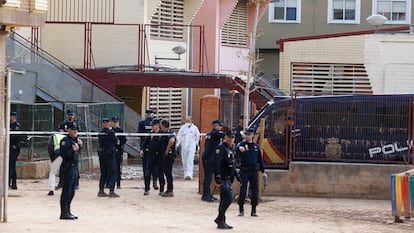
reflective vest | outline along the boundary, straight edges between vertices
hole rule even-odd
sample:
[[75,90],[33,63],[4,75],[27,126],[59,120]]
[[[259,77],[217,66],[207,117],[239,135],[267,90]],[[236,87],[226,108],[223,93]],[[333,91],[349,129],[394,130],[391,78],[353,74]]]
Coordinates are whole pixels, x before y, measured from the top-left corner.
[[67,135],[61,134],[54,134],[53,137],[54,152],[56,155],[60,154],[60,144],[61,140]]

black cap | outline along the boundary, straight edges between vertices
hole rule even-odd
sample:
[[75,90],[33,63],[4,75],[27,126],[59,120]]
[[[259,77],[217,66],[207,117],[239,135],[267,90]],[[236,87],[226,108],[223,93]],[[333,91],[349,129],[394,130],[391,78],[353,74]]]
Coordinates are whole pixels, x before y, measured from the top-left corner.
[[69,129],[74,130],[79,130],[79,129],[78,125],[74,122],[70,123],[67,125],[68,130]]
[[251,128],[246,128],[248,129],[244,130],[244,133],[247,134],[254,134],[255,133],[253,129]]
[[214,120],[214,122],[213,120],[211,124],[220,124],[218,125],[223,126],[222,122],[219,120]]
[[10,112],[10,116],[17,116],[17,113],[15,111],[11,111],[13,112]]
[[102,123],[109,123],[109,119],[107,118],[102,118]]
[[235,134],[231,131],[227,131],[225,134],[225,136],[233,138],[235,137]]
[[118,122],[119,121],[118,116],[113,116],[111,120],[113,122]]
[[244,115],[242,114],[240,114],[238,119],[244,119]]
[[146,109],[145,113],[148,114],[152,114],[153,112],[153,110],[151,109]]
[[151,126],[153,126],[159,124],[160,124],[160,119],[156,118],[151,121]]
[[66,112],[67,115],[74,115],[74,113],[72,109],[68,109]]
[[288,120],[293,120],[293,116],[292,115],[288,115]]

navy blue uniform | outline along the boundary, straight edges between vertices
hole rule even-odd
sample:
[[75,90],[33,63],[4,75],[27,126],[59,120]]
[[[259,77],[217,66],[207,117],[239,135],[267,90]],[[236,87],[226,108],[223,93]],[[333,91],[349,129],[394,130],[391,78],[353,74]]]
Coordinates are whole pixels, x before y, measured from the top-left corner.
[[216,147],[220,144],[221,140],[224,136],[224,133],[215,129],[212,130],[206,134],[206,139],[204,149],[202,156],[204,170],[203,193],[202,200],[207,200],[207,201],[212,198],[212,196],[210,190],[210,183],[211,185],[214,163],[214,159],[213,154],[215,150]]
[[[17,189],[16,179],[17,179],[16,165],[17,159],[19,155],[21,146],[20,147],[21,137],[20,135],[10,135],[10,145],[9,150],[10,148],[9,154],[10,152],[9,161],[9,184],[12,188],[13,189]],[[18,131],[21,129],[21,125],[17,122],[15,122],[10,124],[10,130],[13,131]]]
[[112,130],[108,128],[103,128],[101,132],[102,133],[99,137],[99,144],[100,148],[98,152],[100,164],[100,169],[101,173],[99,185],[99,190],[103,192],[106,181],[109,183],[110,192],[114,192],[114,187],[117,176],[116,172],[115,149],[116,151],[117,138]]
[[243,131],[243,126],[239,124],[238,125],[234,127],[235,141],[235,143],[236,145],[242,141],[242,134],[239,132]]
[[[68,132],[67,131],[69,126],[75,123],[77,126],[76,122],[72,121],[70,122],[66,120],[64,121],[59,123],[57,132],[58,131]],[[59,179],[58,186],[59,188],[63,187],[63,173],[62,164],[59,170]],[[78,178],[76,180],[76,185],[78,188],[79,184],[79,180],[80,176],[78,176]],[[78,173],[79,175],[79,170]],[[79,126],[78,127],[79,129]]]
[[154,135],[146,137],[142,144],[142,149],[144,152],[144,161],[146,162],[145,167],[144,173],[145,185],[145,192],[149,192],[150,186],[151,176],[154,172],[154,169],[157,169],[157,175],[159,179],[160,185],[160,192],[164,192],[165,181],[164,177],[162,173],[162,159],[164,152],[165,147],[163,147],[163,137],[160,135],[155,135],[161,131],[155,132],[151,131]]
[[[120,184],[122,172],[122,167],[123,151],[123,147],[126,142],[127,141],[125,136],[117,136],[117,138],[119,141],[119,146],[117,143],[115,153],[116,166],[117,182],[117,187],[120,188]],[[111,129],[116,133],[122,133],[125,131],[120,127],[119,127]]]
[[[251,203],[252,207],[256,207],[258,204],[258,172],[259,170],[264,173],[264,164],[262,156],[258,144],[254,143],[248,143],[246,141],[239,143],[236,150],[238,159],[240,162],[240,176],[242,185],[241,185],[239,198],[238,201],[239,206],[243,206],[245,200],[247,189],[248,183],[250,184],[251,196]],[[245,151],[242,153],[239,149],[239,147],[244,147]]]
[[61,140],[60,145],[60,155],[63,159],[62,166],[63,173],[63,177],[65,181],[63,185],[60,202],[61,210],[61,216],[74,216],[70,212],[71,203],[75,194],[76,185],[76,181],[78,177],[78,164],[80,155],[79,154],[79,150],[74,152],[72,145],[76,144],[78,140],[77,138],[71,138],[70,136],[66,136]]
[[164,153],[162,161],[163,175],[164,173],[166,178],[167,184],[167,188],[166,192],[173,192],[173,177],[172,170],[175,158],[176,158],[175,144],[169,148],[168,153],[169,154],[165,155],[165,151],[167,148],[170,139],[173,138],[175,142],[175,134],[174,136],[172,130],[168,130],[168,131],[164,133],[171,133],[171,135],[169,136],[164,136],[163,139],[163,143]]
[[220,203],[218,211],[218,216],[215,221],[218,225],[219,228],[226,228],[225,217],[225,212],[229,207],[232,201],[233,197],[232,189],[232,185],[235,175],[238,180],[238,176],[236,172],[236,162],[233,149],[226,143],[221,143],[216,149],[214,154],[214,158],[215,166],[214,165],[215,182],[220,185],[221,183],[220,192]]
[[[138,133],[150,133],[152,129],[151,124],[151,123],[153,119],[152,117],[149,117],[139,122],[138,129]],[[156,187],[156,182],[158,175],[158,171],[156,167],[152,169],[153,183],[154,187]],[[140,146],[141,150],[143,150],[145,141],[146,141],[147,136],[145,137],[141,137],[140,142]],[[145,155],[142,159],[142,162],[144,174],[145,174],[146,165],[147,163]]]

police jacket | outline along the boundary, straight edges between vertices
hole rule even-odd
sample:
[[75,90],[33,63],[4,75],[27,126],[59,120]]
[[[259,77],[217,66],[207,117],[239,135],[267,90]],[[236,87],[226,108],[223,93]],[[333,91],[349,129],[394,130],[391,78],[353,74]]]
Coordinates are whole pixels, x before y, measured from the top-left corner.
[[170,147],[168,154],[168,156],[171,156],[176,157],[176,152],[175,148],[176,138],[171,129],[167,129],[169,130],[166,132],[161,132],[164,133],[169,133],[170,135],[162,137],[162,146],[164,153],[169,143],[169,141],[172,137],[174,140],[174,145]]
[[[245,141],[239,143],[236,148],[237,156],[237,157],[240,163],[240,171],[256,171],[260,170],[260,171],[264,172],[264,164],[262,156],[258,144],[254,143],[255,142],[249,143]],[[242,153],[239,148],[243,146],[246,150]]]
[[[119,141],[120,141],[120,145],[117,145],[117,148],[122,148],[123,146],[126,142],[127,141],[125,136],[116,136]],[[115,128],[111,129],[116,133],[122,133],[125,131],[120,127]]]
[[101,132],[102,134],[99,135],[98,139],[100,148],[109,153],[110,152],[114,152],[116,148],[117,140],[114,131],[108,128],[103,128]]
[[215,181],[217,184],[221,184],[223,180],[229,180],[232,182],[235,176],[238,180],[240,180],[239,176],[236,172],[236,162],[233,149],[226,143],[224,142],[217,146],[214,153],[214,159],[215,165],[214,167]]
[[[149,117],[139,122],[138,127],[138,133],[148,133],[152,131],[151,123],[153,119],[154,118]],[[142,150],[143,148],[143,144],[146,138],[147,137],[142,137],[140,142],[140,146]]]
[[63,163],[68,164],[77,164],[79,161],[80,154],[80,150],[76,151],[73,150],[72,145],[77,143],[78,139],[76,136],[76,138],[72,138],[68,135],[69,136],[65,136],[60,142],[60,155],[63,159]]
[[64,121],[60,123],[59,123],[58,127],[58,131],[63,130],[65,132],[67,132],[68,126],[70,124],[72,124],[76,121],[70,122],[69,122],[65,120],[66,121]]
[[166,147],[163,147],[164,142],[163,141],[163,137],[160,135],[156,135],[161,132],[160,131],[156,132],[152,131],[149,132],[154,134],[155,135],[145,137],[145,138],[142,143],[142,147],[141,147],[145,154],[154,155],[163,155],[165,148]]
[[[22,139],[23,138],[19,135],[10,135],[10,147],[11,145],[13,149],[14,148],[20,147],[20,143]],[[21,128],[21,126],[17,121],[10,124],[10,130],[13,131],[19,131]]]
[[206,138],[204,150],[203,155],[204,159],[211,159],[213,155],[213,153],[216,147],[220,144],[221,140],[224,136],[224,133],[215,129],[212,130],[206,134],[205,138]]
[[239,124],[238,125],[234,127],[235,141],[236,144],[240,142],[241,142],[242,138],[242,136],[240,132],[243,131],[243,126]]

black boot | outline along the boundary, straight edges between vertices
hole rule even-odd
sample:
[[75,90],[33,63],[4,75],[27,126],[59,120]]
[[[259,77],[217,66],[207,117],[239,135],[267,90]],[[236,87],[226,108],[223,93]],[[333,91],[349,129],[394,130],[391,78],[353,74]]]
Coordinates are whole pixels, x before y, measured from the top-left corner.
[[255,217],[259,216],[256,214],[256,206],[252,206],[251,216]]
[[239,205],[239,212],[238,216],[244,216],[244,209],[243,205]]
[[12,180],[11,189],[16,190],[17,190],[17,183],[15,179]]
[[68,210],[69,215],[73,217],[74,219],[78,219],[78,216],[75,215],[71,213],[70,207],[69,205]]
[[61,208],[61,212],[60,219],[65,220],[73,220],[75,219],[74,216],[70,215],[68,209],[66,208]]
[[[218,217],[213,221],[217,224],[217,228],[220,229],[230,229],[233,227],[227,225],[223,219],[219,219]],[[227,228],[230,227],[231,227],[231,228]]]
[[226,229],[231,229],[234,227],[229,225],[226,223],[226,217],[224,216],[223,220],[226,227]]

